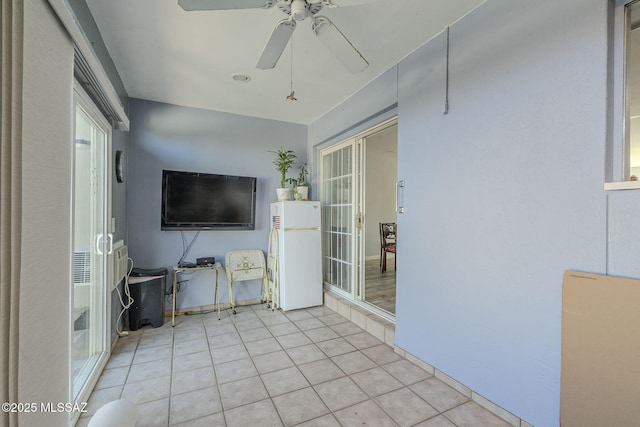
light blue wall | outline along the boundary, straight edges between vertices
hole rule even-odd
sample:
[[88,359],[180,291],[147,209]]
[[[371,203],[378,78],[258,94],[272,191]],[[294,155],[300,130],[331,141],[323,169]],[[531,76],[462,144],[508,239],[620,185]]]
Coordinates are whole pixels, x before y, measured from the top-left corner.
[[411,241],[400,240],[397,332],[397,344],[534,425],[550,426],[558,423],[562,276],[565,269],[606,272],[606,206],[603,192],[606,130],[606,3],[599,1],[536,2],[492,0],[451,28],[450,114],[442,115],[444,79],[434,76],[425,83],[414,70],[428,68],[436,46],[445,46],[442,36],[400,65],[399,114],[399,176],[406,181],[406,214],[401,219],[400,230],[412,230]]
[[[275,150],[281,146],[295,150],[302,159],[306,158],[306,126],[199,109],[182,107],[142,100],[132,99],[130,105],[131,130],[129,137],[128,188],[127,201],[129,233],[129,252],[136,267],[149,268],[172,267],[182,255],[182,243],[180,231],[160,231],[161,189],[162,170],[166,169],[258,177],[256,231],[202,231],[186,260],[195,261],[196,257],[214,256],[223,263],[226,251],[242,249],[262,249],[266,254],[270,227],[268,204],[275,200],[275,190],[279,185],[279,175],[272,164],[273,155],[267,150]],[[213,303],[213,273],[203,272],[189,276],[189,282],[178,296],[178,308],[196,307]],[[259,298],[260,281],[233,286],[236,300]],[[228,301],[226,276],[221,271],[220,278],[221,302]],[[189,241],[196,232],[184,232]]]
[[[398,176],[407,183],[404,195],[405,215],[399,215],[399,243],[396,332],[396,344],[532,424],[542,426],[559,425],[561,323],[561,288],[564,269],[607,272],[607,199],[603,190],[607,129],[607,2],[596,0],[541,1],[491,0],[451,27],[450,42],[450,111],[444,116],[445,72],[445,37],[442,33],[338,108],[309,126],[309,152],[317,153],[317,147],[353,134],[352,124],[363,120],[369,125],[383,120],[385,112],[375,119],[375,113],[397,105],[399,119],[398,142]],[[608,260],[615,270],[639,275],[636,240],[624,238],[629,207],[640,207],[638,196],[616,195],[611,197],[609,225],[615,249]]]

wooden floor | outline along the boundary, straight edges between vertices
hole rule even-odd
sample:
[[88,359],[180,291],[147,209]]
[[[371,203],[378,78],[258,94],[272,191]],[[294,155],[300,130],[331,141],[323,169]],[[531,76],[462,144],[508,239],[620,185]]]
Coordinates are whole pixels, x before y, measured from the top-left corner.
[[394,269],[394,261],[393,256],[388,256],[387,261],[387,271],[382,273],[380,268],[378,259],[365,261],[365,300],[370,303],[375,305],[391,313],[395,314],[396,298],[396,272]]

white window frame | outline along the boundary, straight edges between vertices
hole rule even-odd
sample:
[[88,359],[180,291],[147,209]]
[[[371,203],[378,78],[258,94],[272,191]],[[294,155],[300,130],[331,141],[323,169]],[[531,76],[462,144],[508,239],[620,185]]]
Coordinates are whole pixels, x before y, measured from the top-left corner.
[[613,13],[612,61],[611,66],[612,77],[611,88],[612,94],[611,98],[612,106],[611,116],[612,120],[611,144],[608,155],[609,159],[606,177],[611,182],[605,182],[604,190],[627,190],[640,189],[640,181],[627,181],[630,169],[630,144],[628,120],[629,112],[629,101],[627,97],[626,64],[626,41],[627,31],[626,6],[636,0],[614,0]]

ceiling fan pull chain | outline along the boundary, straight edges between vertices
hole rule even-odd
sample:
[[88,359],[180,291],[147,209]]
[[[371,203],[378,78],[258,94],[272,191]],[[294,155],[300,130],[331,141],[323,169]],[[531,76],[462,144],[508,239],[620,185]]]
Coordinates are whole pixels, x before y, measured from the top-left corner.
[[297,99],[295,96],[295,92],[293,89],[293,37],[291,37],[290,42],[291,55],[290,74],[290,87],[291,93],[285,98],[292,101],[297,101]]

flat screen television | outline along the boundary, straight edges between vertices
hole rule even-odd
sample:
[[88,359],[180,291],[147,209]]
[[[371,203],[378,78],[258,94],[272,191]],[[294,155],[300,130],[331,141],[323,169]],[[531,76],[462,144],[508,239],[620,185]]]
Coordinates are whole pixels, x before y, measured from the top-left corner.
[[256,177],[235,176],[190,172],[163,170],[162,181],[162,197],[161,230],[255,230],[256,193]]

